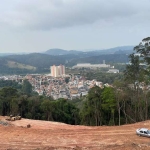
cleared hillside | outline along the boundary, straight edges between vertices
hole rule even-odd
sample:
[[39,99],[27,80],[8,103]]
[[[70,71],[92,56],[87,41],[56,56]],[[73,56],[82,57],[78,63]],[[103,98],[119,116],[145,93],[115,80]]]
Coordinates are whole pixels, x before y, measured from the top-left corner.
[[[32,149],[37,150],[83,150],[81,149],[88,150],[146,150],[150,149],[150,145],[149,138],[140,137],[135,134],[135,129],[143,127],[150,128],[150,121],[146,121],[138,123],[128,125],[118,126],[106,126],[96,127],[78,126],[68,125],[63,123],[53,122],[34,120],[25,119],[19,120],[13,122],[9,122],[8,121],[9,125],[1,124],[5,122],[5,117],[0,116],[0,121],[0,137],[1,149],[18,150],[24,149],[28,150]],[[27,128],[27,124],[31,124],[31,128]]]
[[31,70],[35,71],[36,69],[37,68],[29,65],[27,65],[23,64],[12,61],[7,61],[7,66],[10,68],[17,68],[24,69]]

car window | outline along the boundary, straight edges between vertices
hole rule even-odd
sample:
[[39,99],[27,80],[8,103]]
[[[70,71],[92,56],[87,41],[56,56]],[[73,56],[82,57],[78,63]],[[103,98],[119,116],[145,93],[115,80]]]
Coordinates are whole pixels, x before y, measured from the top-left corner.
[[143,131],[140,131],[140,133],[143,133]]
[[148,130],[147,133],[150,134],[150,130]]
[[144,134],[147,134],[146,130],[145,132],[144,130]]

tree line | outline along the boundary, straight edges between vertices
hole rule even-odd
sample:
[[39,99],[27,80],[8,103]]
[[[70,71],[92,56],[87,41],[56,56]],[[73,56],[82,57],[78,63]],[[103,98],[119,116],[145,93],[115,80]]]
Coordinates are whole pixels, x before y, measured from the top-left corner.
[[27,85],[22,87],[21,89],[17,89],[10,87],[5,87],[0,89],[0,115],[7,116],[12,114],[15,115],[20,115],[25,118],[42,120],[55,121],[62,122],[75,125],[87,125],[91,126],[110,125],[118,125],[132,123],[149,119],[150,109],[150,104],[149,100],[150,92],[141,90],[139,90],[137,94],[137,89],[131,88],[125,84],[117,81],[118,82],[114,83],[115,87],[104,87],[103,89],[97,86],[90,89],[88,95],[84,96],[79,99],[71,100],[62,99],[54,100],[50,97],[40,96],[35,93],[32,93],[29,89]]
[[[113,88],[104,88],[103,90],[96,86],[90,90],[88,96],[84,97],[81,97],[81,99],[71,101],[71,100],[62,99],[54,100],[50,97],[40,96],[35,93],[32,93],[32,91],[30,83],[26,80],[25,79],[24,83],[21,88],[15,88],[8,86],[4,87],[0,89],[0,115],[6,116],[11,114],[16,115],[20,115],[25,118],[34,119],[63,122],[65,123],[72,124],[96,125],[109,124],[112,116],[110,115],[114,112],[113,108],[115,104],[114,99],[108,100],[108,97],[106,96],[110,91],[110,97],[112,93]],[[77,107],[82,104],[80,103],[83,103],[82,107]],[[77,106],[77,100],[79,104]],[[106,108],[108,104],[109,108]],[[107,114],[104,114],[106,110]],[[107,117],[107,121],[103,121],[106,119]],[[111,102],[110,106],[109,102]]]

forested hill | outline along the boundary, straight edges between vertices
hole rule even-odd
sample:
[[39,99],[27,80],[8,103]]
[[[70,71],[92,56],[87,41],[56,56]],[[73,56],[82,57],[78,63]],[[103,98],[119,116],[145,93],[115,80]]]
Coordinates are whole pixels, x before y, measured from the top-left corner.
[[43,54],[37,53],[31,53],[33,54],[19,55],[13,55],[5,57],[6,58],[10,60],[18,62],[24,64],[33,66],[39,68],[43,67],[48,68],[52,65],[56,64],[54,65],[66,64],[66,66],[68,61],[70,64],[85,63],[94,63],[92,64],[98,63],[102,63],[104,59],[107,63],[115,62],[118,63],[124,63],[128,62],[128,55],[124,54],[111,54],[95,56],[89,56],[79,55],[81,56],[70,54],[60,56],[55,56]]
[[103,60],[105,60],[106,64],[115,63],[127,63],[129,60],[128,56],[130,55],[122,54],[109,54],[107,55],[91,56],[92,57],[79,58],[71,60],[68,65],[73,66],[71,65],[76,65],[78,63],[88,63],[95,64],[99,64],[103,63]]
[[64,55],[71,54],[80,55],[93,56],[105,54],[113,54],[117,53],[122,54],[129,54],[133,53],[133,50],[134,46],[122,46],[118,47],[112,48],[100,50],[96,50],[92,49],[94,50],[84,51],[70,50],[56,49],[52,49],[48,50],[45,52],[44,52],[45,54],[57,56],[58,55]]
[[78,63],[94,63],[92,64],[98,63],[102,63],[104,59],[106,63],[124,63],[128,62],[128,55],[132,53],[133,51],[133,46],[120,46],[122,47],[118,47],[102,50],[97,50],[83,51],[71,50],[55,49],[51,49],[43,53],[39,53],[21,54],[12,54],[11,56],[11,53],[7,54],[1,53],[0,56],[0,74],[13,74],[40,73],[48,73],[49,71],[50,66],[55,65],[53,64],[58,65],[62,64],[66,66],[67,67],[71,67],[77,64]]
[[54,56],[38,53],[30,53],[32,54],[15,55],[11,55],[3,57],[0,57],[0,62],[1,60],[0,67],[0,74],[11,74],[33,73],[48,73],[50,70],[50,66],[55,65],[65,64],[66,60],[70,60],[79,57],[74,55],[55,56]]
[[50,49],[51,50],[47,50],[45,53],[45,54],[54,55],[61,55],[74,54],[79,54],[84,52],[81,51],[74,50],[70,50],[68,51],[69,50],[57,49]]
[[17,55],[13,55],[2,57],[0,57],[0,74],[7,73],[11,74],[14,73],[40,73],[49,72],[49,70],[50,66],[55,65],[53,64],[58,65],[62,64],[66,66],[71,67],[77,64],[78,63],[91,63],[93,64],[98,63],[102,63],[104,59],[106,63],[124,63],[128,62],[128,55],[124,54],[112,54],[93,56],[81,55],[71,54],[54,56],[45,54],[37,53],[32,53],[30,54]]
[[44,68],[42,67],[48,68],[52,65],[54,64],[56,65],[63,64],[65,63],[65,59],[60,57],[61,56],[54,56],[38,53],[30,53],[32,54],[20,55],[15,55],[7,56],[7,60],[8,59],[19,62],[20,63],[33,66],[39,68]]
[[20,74],[31,73],[36,72],[37,68],[36,70],[36,67],[32,66],[19,63],[15,61],[12,61],[12,60],[8,58],[0,57],[0,75],[7,74]]

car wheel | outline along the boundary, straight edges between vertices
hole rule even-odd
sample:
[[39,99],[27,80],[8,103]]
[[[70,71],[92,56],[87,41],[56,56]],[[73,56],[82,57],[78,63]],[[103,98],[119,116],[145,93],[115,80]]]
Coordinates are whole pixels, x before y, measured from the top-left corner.
[[142,135],[139,134],[138,136],[140,137]]

